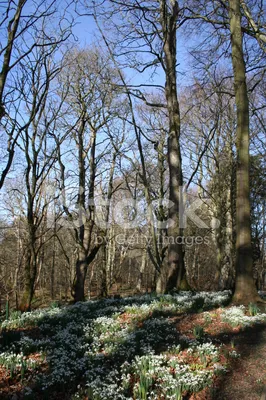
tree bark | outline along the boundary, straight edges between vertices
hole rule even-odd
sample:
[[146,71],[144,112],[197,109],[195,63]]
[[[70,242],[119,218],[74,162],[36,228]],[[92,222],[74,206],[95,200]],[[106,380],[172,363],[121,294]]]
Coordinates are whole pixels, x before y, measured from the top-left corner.
[[[76,302],[85,300],[85,282],[89,265],[94,259],[100,247],[96,245],[91,248],[92,236],[94,224],[94,205],[90,204],[88,208],[88,215],[86,215],[86,221],[80,220],[80,225],[78,233],[78,239],[79,245],[76,263],[76,276],[74,286],[74,301]],[[85,120],[82,121],[78,135],[79,155],[79,188],[80,192],[78,198],[79,211],[81,218],[84,217],[84,212],[86,208],[85,190],[86,178],[86,170],[85,159],[86,155],[84,148],[83,138],[85,126]],[[95,156],[96,150],[96,131],[93,129],[91,139],[91,148],[89,164],[90,168],[89,191],[88,196],[90,200],[94,201],[94,190],[96,170]]]
[[186,286],[185,268],[184,261],[184,253],[183,246],[178,238],[183,236],[183,230],[180,226],[180,218],[179,214],[180,204],[182,200],[182,193],[180,189],[183,185],[182,162],[180,147],[180,115],[179,104],[177,95],[176,76],[176,24],[179,11],[178,3],[174,0],[169,7],[166,0],[160,2],[161,7],[160,12],[160,16],[164,39],[164,58],[166,82],[165,87],[166,98],[169,117],[168,155],[169,173],[169,201],[170,205],[169,212],[169,218],[172,223],[168,228],[169,247],[168,248],[168,275],[166,285],[166,291],[178,288],[182,285]]
[[8,35],[6,49],[4,53],[3,61],[2,66],[0,73],[0,121],[5,114],[5,110],[3,102],[4,92],[7,76],[10,70],[10,61],[11,59],[13,46],[20,20],[22,10],[27,0],[19,0],[18,4],[17,4],[15,13],[13,18],[9,21],[8,30]]
[[243,46],[243,41],[241,27],[241,23],[240,0],[229,0],[229,13],[232,51],[232,60],[234,76],[234,80],[235,98],[237,114],[237,161],[236,216],[236,282],[233,302],[238,303],[247,303],[257,301],[260,299],[258,295],[253,276],[253,266],[251,240],[250,201],[249,166],[249,102],[247,92],[245,65]]
[[146,249],[143,249],[141,261],[141,265],[140,266],[138,279],[136,288],[139,293],[141,293],[143,288],[144,275],[146,266],[147,258],[147,253]]

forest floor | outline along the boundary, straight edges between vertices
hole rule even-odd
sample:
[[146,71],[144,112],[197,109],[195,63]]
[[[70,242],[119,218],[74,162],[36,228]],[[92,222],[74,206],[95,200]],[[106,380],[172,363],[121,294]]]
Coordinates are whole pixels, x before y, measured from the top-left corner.
[[[227,363],[228,372],[224,375],[216,378],[213,383],[212,387],[193,395],[190,400],[266,400],[266,324],[256,325],[243,329],[238,327],[234,328],[227,327],[227,332],[224,334],[224,327],[221,327],[220,318],[215,318],[210,326],[205,330],[211,335],[214,341],[217,339],[223,346],[223,351],[229,350],[233,348],[240,357],[235,358],[231,358],[229,363]],[[204,324],[201,313],[187,317],[183,324],[183,332],[191,331],[191,325]]]
[[266,327],[256,327],[249,331],[238,335],[237,340],[236,351],[240,353],[241,357],[233,362],[232,362],[230,372],[223,377],[220,382],[217,382],[216,391],[212,397],[212,399],[223,400],[266,400]]
[[[153,373],[154,384],[146,389],[146,395],[132,387],[138,385],[149,372],[149,368],[164,368],[170,387],[174,376],[178,381],[179,365],[186,366],[186,378],[191,386],[187,389],[182,388],[182,400],[266,400],[266,314],[262,312],[252,314],[252,310],[246,307],[217,306],[217,299],[222,294],[198,295],[168,296],[154,299],[148,296],[127,298],[120,300],[93,302],[46,311],[40,310],[3,322],[0,340],[0,400],[41,399],[56,399],[61,400],[128,399],[141,400],[149,398],[158,400],[179,399],[178,394],[170,394],[167,387],[162,385],[160,376]],[[121,382],[117,376],[125,360],[124,386],[127,381],[126,375],[130,377],[127,390],[121,397],[118,393]],[[85,365],[78,365],[79,360],[85,360],[88,375],[83,375]],[[40,376],[44,389],[35,385]],[[159,391],[151,397],[147,395],[154,388]],[[194,377],[198,382],[198,388],[193,392]],[[180,371],[180,379],[184,379],[184,372]],[[103,374],[98,382],[98,374]],[[162,364],[160,357],[165,357]],[[211,382],[207,383],[209,374]],[[87,349],[81,354],[83,348]]]
[[236,349],[241,354],[241,358],[234,362],[231,368],[231,372],[225,376],[221,384],[219,384],[214,399],[221,400],[252,400],[266,400],[266,393],[265,389],[266,381],[266,327],[261,328],[257,328],[250,332],[240,335]]

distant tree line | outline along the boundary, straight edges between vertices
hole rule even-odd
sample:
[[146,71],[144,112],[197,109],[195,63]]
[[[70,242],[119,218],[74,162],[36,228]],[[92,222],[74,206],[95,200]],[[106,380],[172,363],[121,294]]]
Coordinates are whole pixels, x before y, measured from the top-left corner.
[[[43,1],[39,4],[29,0],[4,2],[1,7],[0,90],[1,177],[0,182],[2,201],[0,228],[0,286],[2,303],[8,295],[19,309],[28,310],[35,304],[45,303],[55,299],[81,301],[88,297],[148,291],[164,292],[174,290],[234,290],[234,302],[259,301],[257,290],[265,288],[265,194],[266,190],[265,137],[265,61],[266,25],[262,2],[258,0],[232,0],[225,2],[154,0],[139,1],[107,0],[101,2],[65,1]],[[82,21],[93,22],[97,29],[95,42],[85,47],[76,41],[73,28]],[[179,68],[184,69],[184,53],[187,58],[187,70],[179,74]]]

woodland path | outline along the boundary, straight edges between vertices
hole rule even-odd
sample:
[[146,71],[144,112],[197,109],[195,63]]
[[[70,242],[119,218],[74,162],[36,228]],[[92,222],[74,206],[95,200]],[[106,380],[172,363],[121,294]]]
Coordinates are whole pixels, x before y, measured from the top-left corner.
[[235,350],[242,356],[233,361],[232,368],[229,373],[224,376],[218,384],[216,389],[212,396],[212,400],[266,400],[266,325],[262,326],[256,326],[232,338],[235,342]]

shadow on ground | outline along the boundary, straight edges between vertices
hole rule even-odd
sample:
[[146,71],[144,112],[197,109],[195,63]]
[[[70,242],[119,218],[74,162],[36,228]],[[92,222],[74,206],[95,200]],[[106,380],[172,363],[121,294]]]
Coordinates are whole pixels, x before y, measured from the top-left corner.
[[[213,342],[229,344],[234,340],[236,352],[241,353],[241,358],[232,360],[230,371],[225,375],[217,379],[214,386],[205,399],[220,400],[259,400],[266,380],[266,334],[265,325],[257,325],[237,333],[224,333],[214,336],[209,336]],[[131,332],[122,343],[118,343],[114,350],[111,354],[100,357],[94,355],[90,356],[90,368],[101,371],[101,379],[105,380],[110,370],[117,369],[126,361],[130,362],[137,355],[141,356],[145,354],[143,343],[154,350],[157,354],[167,349],[169,343],[173,346],[182,343],[183,349],[185,345],[180,337],[178,326],[186,314],[169,313],[162,310],[156,310],[133,324]],[[82,305],[63,308],[58,314],[44,317],[38,321],[38,326],[46,322],[49,329],[40,331],[38,327],[17,329],[3,332],[0,342],[1,346],[9,346],[13,343],[15,351],[19,351],[20,340],[23,335],[35,339],[50,339],[50,348],[48,344],[47,350],[52,352],[56,347],[57,334],[65,328],[75,315],[75,321],[86,319],[89,324],[93,324],[95,319],[99,317],[99,310],[102,317],[112,317],[116,312],[111,308],[122,305],[120,300],[113,300],[108,307],[105,302],[95,302],[95,310],[90,309],[86,310],[86,302]],[[0,381],[0,400],[17,400],[24,399],[23,390],[25,386],[30,386],[33,390],[32,399],[37,400],[45,399],[54,400],[69,400],[75,391],[78,384],[84,384],[83,374],[87,367],[80,370],[74,371],[74,378],[70,379],[67,383],[55,385],[43,391],[36,383],[36,373],[28,373],[25,382],[15,381],[7,377]],[[173,317],[162,322],[156,329],[156,335],[150,335],[149,322],[155,318]],[[73,340],[77,339],[84,343],[88,342],[81,325],[79,336],[73,335]],[[39,371],[39,374],[45,372],[49,380],[49,375],[56,366],[48,359],[48,366],[46,371]],[[67,340],[62,345],[62,357],[69,344]],[[133,298],[130,305],[146,304]],[[59,353],[58,365],[61,362]],[[202,399],[199,395],[194,398]],[[36,352],[41,351],[37,347]]]
[[257,324],[252,327],[248,327],[238,332],[227,334],[222,333],[216,336],[211,336],[212,340],[220,342],[224,344],[234,344],[236,353],[241,355],[239,358],[231,359],[229,367],[229,372],[225,375],[217,379],[214,386],[210,392],[210,399],[215,400],[261,400],[263,392],[266,382],[266,324]]

